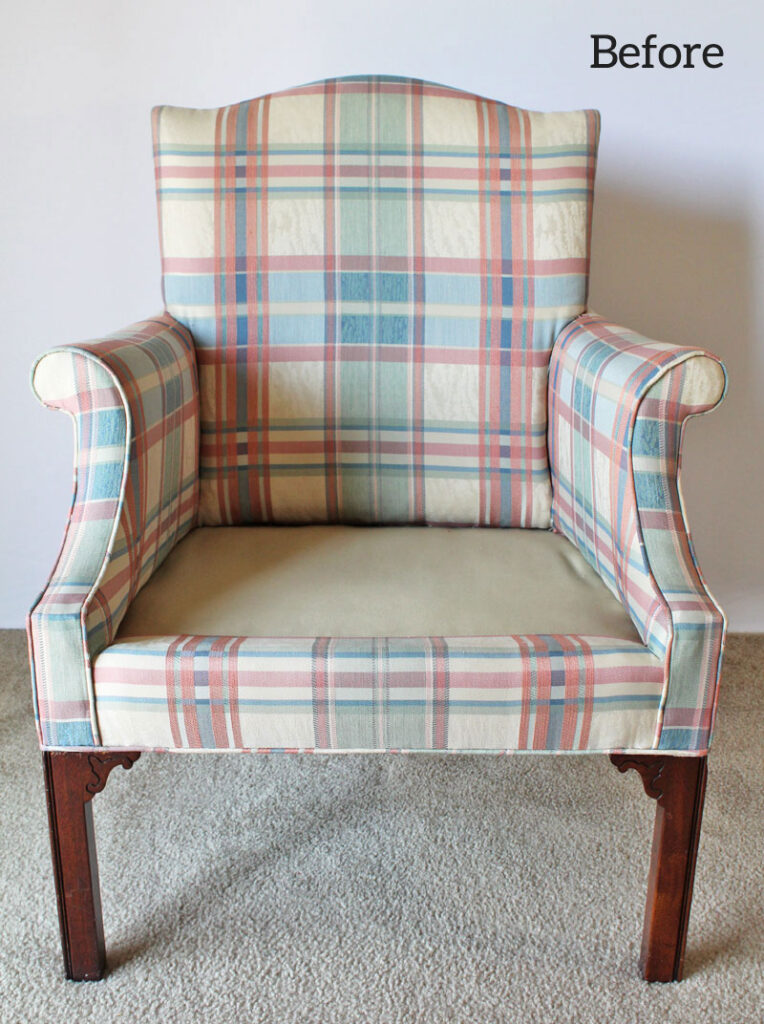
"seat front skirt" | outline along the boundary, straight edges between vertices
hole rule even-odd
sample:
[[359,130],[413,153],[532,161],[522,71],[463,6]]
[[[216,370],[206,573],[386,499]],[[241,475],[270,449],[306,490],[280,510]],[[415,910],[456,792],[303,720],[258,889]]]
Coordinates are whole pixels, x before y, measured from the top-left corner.
[[658,733],[665,665],[640,643],[621,639],[575,635],[528,635],[499,637],[277,638],[198,636],[131,637],[109,646],[93,663],[96,709],[103,746],[139,749],[295,751],[438,751],[485,752],[542,751],[597,751],[653,748]]

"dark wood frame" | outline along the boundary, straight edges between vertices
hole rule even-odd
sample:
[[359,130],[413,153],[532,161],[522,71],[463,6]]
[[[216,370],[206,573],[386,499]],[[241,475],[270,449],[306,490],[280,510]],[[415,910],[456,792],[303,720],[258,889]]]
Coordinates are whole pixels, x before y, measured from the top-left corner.
[[[633,768],[640,773],[646,793],[657,802],[640,965],[645,980],[662,982],[679,980],[682,974],[707,773],[706,757],[675,757],[656,754],[632,755],[612,754],[611,760],[621,773]],[[105,950],[91,807],[92,797],[104,787],[111,771],[118,765],[129,769],[140,755],[136,752],[83,752],[45,751],[43,758],[56,891],[66,976],[73,980],[99,980],[105,971]]]
[[66,977],[72,980],[101,980],[105,969],[105,948],[91,801],[93,796],[104,788],[110,772],[119,764],[128,770],[141,755],[137,752],[92,753],[82,752],[43,751],[43,762],[51,844],[60,928]]
[[677,981],[682,979],[688,927],[707,776],[707,757],[676,757],[656,755],[628,755],[612,754],[611,760],[621,773],[633,768],[640,773],[646,794],[657,801],[640,961],[640,969],[645,980],[662,982]]

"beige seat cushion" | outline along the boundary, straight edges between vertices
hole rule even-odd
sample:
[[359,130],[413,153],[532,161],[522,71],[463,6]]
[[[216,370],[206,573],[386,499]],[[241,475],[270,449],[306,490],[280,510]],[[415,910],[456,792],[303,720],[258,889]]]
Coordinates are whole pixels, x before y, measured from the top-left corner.
[[207,636],[489,636],[546,633],[613,637],[640,643],[629,615],[567,539],[547,531],[524,529],[330,526],[199,528],[182,540],[136,598],[122,624],[118,637],[187,634]]

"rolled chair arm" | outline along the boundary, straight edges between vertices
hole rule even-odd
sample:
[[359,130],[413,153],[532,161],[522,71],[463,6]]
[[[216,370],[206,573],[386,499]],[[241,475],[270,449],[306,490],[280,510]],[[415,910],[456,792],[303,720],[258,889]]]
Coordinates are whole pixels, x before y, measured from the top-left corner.
[[167,313],[96,341],[53,349],[37,360],[32,373],[32,389],[43,404],[69,413],[75,428],[74,495],[62,546],[48,584],[28,615],[28,633],[32,656],[36,713],[41,744],[46,748],[98,746],[100,742],[93,698],[91,660],[112,640],[132,598],[183,535],[195,524],[198,502],[199,395],[194,346],[190,333]]
[[704,583],[694,554],[684,513],[679,480],[683,429],[689,417],[713,409],[724,396],[726,377],[720,361],[704,351],[652,341],[593,314],[583,314],[561,332],[551,354],[549,386],[549,451],[553,491],[552,526],[574,543],[626,607],[645,644],[666,663],[666,678],[655,746],[660,749],[704,753],[710,741],[725,628],[724,616]]

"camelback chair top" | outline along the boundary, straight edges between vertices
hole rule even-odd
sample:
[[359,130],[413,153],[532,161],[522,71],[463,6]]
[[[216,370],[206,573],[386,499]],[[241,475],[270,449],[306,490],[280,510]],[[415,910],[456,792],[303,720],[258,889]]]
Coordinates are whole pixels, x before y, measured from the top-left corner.
[[167,311],[190,329],[196,345],[201,395],[201,523],[263,522],[449,523],[547,528],[550,524],[551,487],[547,450],[547,377],[551,348],[562,327],[585,309],[593,183],[599,124],[595,111],[539,114],[441,86],[407,79],[358,77],[320,82],[212,111],[159,107],[153,120]]

